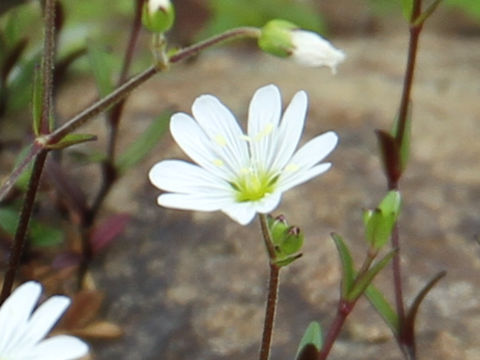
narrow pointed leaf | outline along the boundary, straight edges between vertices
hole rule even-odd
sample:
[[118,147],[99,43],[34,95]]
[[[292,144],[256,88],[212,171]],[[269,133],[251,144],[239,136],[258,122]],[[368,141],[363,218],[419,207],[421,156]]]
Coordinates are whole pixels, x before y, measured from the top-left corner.
[[300,356],[307,345],[313,345],[317,351],[321,350],[323,346],[323,336],[321,326],[318,322],[312,321],[307,328],[300,342],[297,350],[296,359],[299,360],[302,358]]
[[436,9],[442,0],[434,0],[422,14],[416,19],[415,18],[414,25],[417,26],[422,25],[433,13]]
[[296,360],[316,360],[318,357],[320,352],[315,345],[311,344],[306,344],[303,348],[298,355],[297,354]]
[[378,312],[385,322],[390,328],[395,336],[397,336],[399,332],[399,324],[398,317],[396,313],[391,305],[386,299],[382,293],[371,283],[365,290],[365,295],[374,308]]
[[156,118],[148,127],[141,136],[138,137],[123,153],[119,155],[116,165],[117,169],[121,172],[123,172],[140,162],[151,150],[158,142],[168,129],[168,120],[170,116],[170,112],[165,112],[165,113]]
[[355,275],[354,264],[353,259],[348,248],[343,239],[340,235],[333,233],[331,235],[335,243],[338,252],[340,257],[342,268],[342,276],[341,295],[343,299],[351,290],[354,281]]
[[413,302],[408,311],[405,321],[405,328],[404,332],[405,336],[411,339],[414,339],[414,331],[416,316],[418,312],[420,306],[422,302],[426,296],[430,291],[438,282],[440,280],[446,275],[446,271],[442,271],[437,274],[426,284],[415,298]]
[[46,148],[54,150],[63,149],[68,147],[86,142],[93,141],[97,139],[97,136],[88,134],[68,134],[64,137],[58,142],[54,144],[46,145]]
[[114,87],[113,80],[112,67],[113,69],[112,62],[110,55],[106,52],[99,46],[91,42],[88,46],[88,57],[91,69],[93,73],[100,96],[105,96],[111,92]]
[[366,272],[362,275],[359,276],[350,292],[346,296],[346,301],[354,301],[360,297],[366,289],[371,283],[376,275],[386,266],[393,257],[397,250],[395,249],[388,253],[380,260],[376,263]]
[[33,129],[34,133],[36,136],[40,135],[41,124],[41,120],[43,108],[43,84],[42,73],[37,65],[34,74],[33,88],[32,105]]
[[[399,149],[400,165],[402,171],[404,171],[407,165],[409,158],[410,153],[411,135],[412,113],[412,103],[413,102],[409,101],[408,106],[405,127],[404,132],[402,138],[402,143],[397,145]],[[398,130],[399,126],[398,121],[398,115],[394,122],[394,125],[392,129],[391,134],[395,139],[399,138]]]

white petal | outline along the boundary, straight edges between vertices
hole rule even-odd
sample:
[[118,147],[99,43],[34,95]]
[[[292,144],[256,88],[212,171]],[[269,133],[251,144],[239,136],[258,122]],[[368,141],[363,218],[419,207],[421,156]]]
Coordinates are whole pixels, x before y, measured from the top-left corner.
[[302,134],[306,117],[308,102],[307,94],[303,91],[300,91],[296,93],[291,102],[285,111],[280,126],[278,136],[278,142],[279,146],[275,156],[275,160],[272,166],[272,170],[282,169],[287,164],[295,150]]
[[334,74],[335,74],[337,65],[345,60],[345,55],[342,51],[335,48],[331,43],[315,33],[308,31],[296,30],[292,32],[292,42],[295,48],[293,52],[292,57],[294,60],[302,65],[309,66],[329,66]]
[[202,193],[217,190],[227,191],[232,187],[225,181],[204,169],[200,167],[184,161],[178,160],[165,160],[153,166],[149,173],[149,180],[157,187],[166,191],[182,193]]
[[215,192],[217,193],[200,194],[202,193],[192,194],[183,194],[171,193],[163,194],[158,197],[158,204],[162,206],[177,209],[185,210],[208,211],[215,211],[220,210],[224,207],[229,205],[234,202],[232,195],[225,192]]
[[278,191],[274,193],[266,196],[262,199],[254,203],[255,208],[256,212],[264,214],[272,212],[279,204],[281,199],[281,192]]
[[205,133],[215,146],[216,153],[222,154],[222,159],[234,169],[239,169],[245,167],[248,163],[248,148],[244,139],[244,135],[235,118],[227,107],[220,102],[216,97],[209,95],[203,95],[196,99],[192,107],[192,111],[195,118]]
[[35,311],[28,323],[26,331],[19,338],[16,346],[28,348],[41,341],[49,332],[57,322],[70,304],[70,298],[63,296],[53,296],[46,301],[37,309]]
[[288,190],[313,178],[314,177],[319,175],[325,172],[331,167],[331,163],[322,163],[322,164],[315,166],[311,168],[304,169],[297,172],[288,176],[280,177],[278,186],[279,190],[283,192]]
[[[233,169],[224,157],[222,151],[218,151],[218,145],[209,139],[198,123],[186,114],[178,113],[173,115],[170,124],[170,130],[173,137],[177,143],[190,158],[201,166],[208,170],[213,171],[223,178],[232,178],[236,173],[236,169]],[[217,166],[220,162],[223,166]]]
[[31,354],[32,357],[25,357],[25,359],[46,360],[73,360],[84,356],[88,353],[89,349],[88,345],[79,339],[71,336],[62,335],[58,335],[43,341],[32,349]]
[[263,170],[270,168],[277,149],[278,141],[277,132],[281,111],[281,97],[279,89],[273,85],[268,85],[257,90],[254,95],[250,103],[248,119],[248,134],[253,161],[257,162],[257,165],[261,164],[264,168]]
[[250,202],[244,202],[240,203],[236,202],[227,207],[223,207],[221,210],[226,214],[232,219],[242,225],[246,225],[252,221],[256,214],[256,211],[253,204]]
[[335,147],[338,141],[338,137],[335,133],[330,131],[314,138],[301,147],[293,156],[290,161],[285,168],[292,167],[297,167],[301,169],[309,168],[313,166],[325,158]]
[[16,345],[16,342],[26,329],[27,324],[34,307],[36,304],[41,293],[41,285],[38,283],[33,281],[29,281],[18,287],[6,300],[1,307],[0,312],[0,354],[4,353]]

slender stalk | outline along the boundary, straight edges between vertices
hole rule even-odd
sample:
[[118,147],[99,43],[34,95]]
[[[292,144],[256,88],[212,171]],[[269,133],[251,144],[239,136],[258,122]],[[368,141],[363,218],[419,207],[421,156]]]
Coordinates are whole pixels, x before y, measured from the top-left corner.
[[225,32],[221,34],[217,35],[186,48],[183,49],[178,52],[170,57],[169,62],[172,63],[176,63],[189,57],[195,55],[205,49],[218,44],[225,41],[237,39],[242,38],[258,38],[260,35],[260,29],[253,27],[239,27]]
[[270,263],[270,273],[267,299],[265,311],[264,325],[261,345],[259,359],[262,360],[268,360],[270,355],[271,343],[273,332],[277,301],[278,297],[279,279],[279,275],[280,267],[274,263]]
[[42,172],[47,156],[47,151],[44,150],[38,154],[34,161],[32,172],[29,182],[28,188],[26,192],[17,227],[9,258],[8,266],[4,278],[2,289],[0,296],[0,305],[7,299],[11,292],[15,278],[18,269],[25,245],[27,231],[32,212],[37,191],[39,185]]
[[[399,111],[398,130],[396,137],[397,144],[401,144],[405,135],[408,112],[414,77],[419,38],[423,24],[415,24],[415,20],[421,15],[422,0],[414,0],[410,22],[410,32],[407,62]],[[398,336],[397,340],[400,347],[405,358],[409,360],[413,360],[416,358],[414,341],[405,336],[405,324],[406,318],[403,291],[400,251],[400,237],[398,224],[396,224],[393,230],[391,240],[392,248],[398,249],[392,260],[392,268],[396,310],[399,322]],[[389,190],[399,190],[398,178],[394,181],[391,179],[387,179],[388,186]]]
[[273,333],[279,285],[279,277],[280,267],[275,262],[276,256],[275,249],[269,228],[266,215],[260,213],[259,216],[264,243],[269,257],[269,268],[270,272],[267,299],[265,309],[265,314],[262,338],[260,349],[259,360],[268,360],[270,355],[271,344]]
[[[41,150],[35,158],[27,190],[20,215],[10,254],[8,267],[4,277],[4,281],[0,295],[0,304],[4,302],[11,292],[15,278],[18,269],[25,245],[26,235],[42,173],[48,153],[48,150]],[[45,133],[48,132],[49,117],[51,110],[53,87],[53,59],[55,51],[55,0],[45,0],[44,15],[44,28],[45,26],[43,57],[42,61],[43,65],[43,95],[41,132]],[[37,148],[35,143],[32,152]]]
[[43,135],[49,133],[49,121],[52,99],[52,92],[55,45],[55,0],[45,0],[45,25],[44,46],[42,62],[43,97],[42,102],[42,109],[40,131]]
[[[107,120],[107,125],[109,129],[107,141],[107,156],[105,160],[101,165],[102,171],[102,177],[100,187],[92,202],[91,206],[87,208],[79,225],[82,247],[82,260],[79,267],[77,277],[77,285],[80,290],[82,287],[83,281],[93,257],[93,251],[90,239],[91,228],[94,224],[96,215],[101,207],[104,200],[115,182],[117,178],[117,171],[115,167],[115,152],[119,126],[127,96],[115,104],[108,113]],[[124,55],[122,68],[118,80],[118,85],[121,85],[127,78],[130,68],[141,25],[141,21],[142,7],[144,0],[136,0],[135,14],[132,23],[128,43]]]
[[348,316],[353,309],[355,302],[348,302],[340,300],[335,318],[330,326],[323,345],[322,349],[318,355],[316,360],[325,360],[328,356],[335,342],[339,335],[345,321]]

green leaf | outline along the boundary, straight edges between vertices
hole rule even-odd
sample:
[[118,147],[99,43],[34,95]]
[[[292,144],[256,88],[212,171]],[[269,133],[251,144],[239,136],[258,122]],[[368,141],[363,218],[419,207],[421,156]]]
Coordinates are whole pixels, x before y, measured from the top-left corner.
[[413,2],[415,0],[402,0],[402,8],[403,14],[406,20],[409,22],[412,20]]
[[116,165],[117,169],[121,172],[124,172],[142,160],[158,142],[168,129],[168,120],[170,116],[170,112],[165,112],[154,120],[147,128],[142,135],[139,136],[123,153],[119,155]]
[[331,236],[335,243],[338,252],[340,257],[342,268],[342,280],[341,295],[343,299],[350,292],[354,282],[355,275],[354,264],[353,259],[348,248],[343,239],[340,235],[333,233],[332,232]]
[[9,97],[8,106],[8,110],[15,111],[27,108],[32,99],[32,86],[34,79],[35,68],[40,58],[36,55],[35,55],[17,64],[18,70],[11,73],[9,83],[7,84],[9,93],[13,95]]
[[[408,162],[410,153],[411,135],[412,113],[412,103],[411,100],[408,104],[404,133],[402,137],[402,143],[397,145],[399,154],[400,168],[402,172],[405,170]],[[399,124],[399,119],[397,115],[393,127],[391,131],[391,135],[396,139],[400,138],[398,132]]]
[[[29,234],[29,238],[33,246],[47,247],[60,244],[63,240],[63,232],[60,230],[54,227],[46,225],[38,221],[32,219],[30,222]],[[18,212],[12,208],[6,207],[4,208],[0,208],[0,227],[8,234],[13,237],[15,234],[19,218]]]
[[277,266],[282,267],[284,267],[290,264],[303,256],[302,252],[294,255],[280,258],[275,259],[274,262]]
[[33,129],[36,136],[40,135],[41,124],[41,120],[43,108],[43,88],[42,73],[38,65],[35,69],[34,73],[33,90],[32,105]]
[[91,70],[92,70],[100,96],[103,97],[112,92],[114,87],[113,80],[113,65],[112,56],[106,52],[103,48],[99,46],[94,43],[90,42],[87,47],[87,52]]
[[350,291],[345,298],[348,301],[353,301],[357,300],[371,283],[376,275],[386,266],[393,257],[398,250],[394,249],[389,252],[380,260],[371,267],[368,271],[363,274],[358,276],[353,287]]
[[442,0],[434,0],[422,14],[416,19],[415,20],[414,25],[417,26],[421,25],[431,16],[438,6]]
[[46,148],[50,149],[55,150],[63,149],[68,147],[86,142],[93,141],[97,139],[97,136],[88,134],[67,134],[66,136],[62,138],[58,143],[46,145]]
[[397,336],[399,332],[399,323],[397,314],[381,292],[371,283],[365,290],[365,295],[369,301],[375,309],[381,316],[385,322],[390,328],[395,336]]
[[[16,187],[23,191],[27,191],[28,184],[30,179],[33,166],[33,161],[31,161],[25,168],[25,169],[18,177],[15,183]],[[20,152],[15,162],[15,168],[20,165],[30,152],[30,146],[25,146]]]
[[298,358],[300,354],[305,347],[310,344],[314,345],[319,352],[323,346],[323,338],[321,326],[318,322],[312,321],[307,328],[301,340],[296,353],[296,358]]

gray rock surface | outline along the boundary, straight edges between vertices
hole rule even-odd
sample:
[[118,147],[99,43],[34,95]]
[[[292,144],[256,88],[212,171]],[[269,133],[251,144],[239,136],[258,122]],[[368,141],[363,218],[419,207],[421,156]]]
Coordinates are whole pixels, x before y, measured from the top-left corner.
[[[359,39],[335,39],[335,44],[347,52],[348,58],[335,77],[326,69],[309,69],[256,53],[210,51],[189,65],[180,65],[152,80],[129,101],[120,147],[147,126],[151,118],[167,107],[188,113],[195,97],[206,92],[216,95],[243,121],[246,117],[248,103],[255,89],[271,82],[281,87],[285,104],[298,89],[309,93],[310,109],[304,140],[330,129],[337,131],[341,139],[338,147],[329,158],[335,164],[328,173],[286,193],[275,214],[287,214],[290,223],[300,225],[306,234],[304,257],[283,272],[272,358],[278,360],[293,359],[299,339],[310,320],[319,320],[326,329],[330,323],[338,296],[340,270],[335,249],[328,233],[335,231],[343,235],[360,262],[364,250],[361,208],[375,206],[385,192],[385,183],[376,153],[375,128],[389,129],[397,108],[402,84],[407,37],[390,35]],[[124,326],[126,334],[122,340],[94,346],[97,359],[162,360],[205,359],[251,359],[256,357],[261,331],[267,276],[267,264],[257,222],[243,228],[220,213],[183,212],[160,208],[156,204],[157,190],[147,182],[147,170],[160,159],[184,156],[168,135],[144,164],[121,180],[108,199],[108,211],[129,211],[135,216],[126,234],[104,256],[95,261],[93,273],[100,287],[106,289],[105,317]],[[426,299],[419,316],[417,327],[420,359],[480,360],[480,246],[473,241],[480,232],[479,204],[480,196],[480,100],[480,49],[477,38],[463,39],[427,33],[422,37],[414,93],[412,161],[401,185],[405,202],[400,222],[405,290],[407,303],[429,278],[442,269],[449,273]],[[365,300],[361,300],[346,325],[329,358],[356,360],[370,359],[399,360],[401,356],[387,328]],[[389,290],[390,269],[375,281],[380,288]],[[68,90],[63,96],[73,96],[84,84]]]

